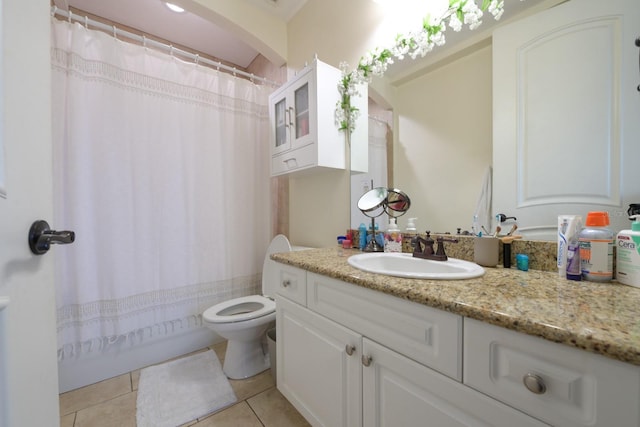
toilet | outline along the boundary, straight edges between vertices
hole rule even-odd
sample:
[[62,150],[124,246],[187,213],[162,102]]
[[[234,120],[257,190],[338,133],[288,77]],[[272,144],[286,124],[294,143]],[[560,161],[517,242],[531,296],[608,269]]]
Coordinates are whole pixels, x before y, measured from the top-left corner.
[[274,300],[269,297],[274,297],[277,287],[274,270],[275,262],[270,259],[270,255],[275,253],[292,251],[290,243],[284,235],[276,235],[267,249],[263,265],[262,278],[262,295],[254,295],[237,298],[217,304],[204,311],[203,316],[203,324],[228,340],[223,369],[226,376],[232,379],[244,379],[255,375],[269,368],[270,364],[269,353],[265,349],[263,342],[267,330],[274,326],[276,317]]

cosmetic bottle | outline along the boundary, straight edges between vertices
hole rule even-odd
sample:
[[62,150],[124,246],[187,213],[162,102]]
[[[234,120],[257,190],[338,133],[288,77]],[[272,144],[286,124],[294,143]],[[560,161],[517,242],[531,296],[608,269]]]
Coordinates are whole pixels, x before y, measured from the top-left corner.
[[608,212],[588,212],[585,223],[585,228],[579,233],[580,256],[581,260],[582,278],[587,281],[604,282],[612,281],[613,275],[613,258],[614,236],[613,232],[607,227],[610,224]]
[[402,235],[396,223],[396,218],[390,218],[387,230],[384,234],[384,252],[402,252]]
[[616,280],[620,283],[640,288],[640,215],[634,215],[629,218],[634,220],[630,230],[623,230],[619,232],[616,238],[616,248],[617,252],[616,263]]

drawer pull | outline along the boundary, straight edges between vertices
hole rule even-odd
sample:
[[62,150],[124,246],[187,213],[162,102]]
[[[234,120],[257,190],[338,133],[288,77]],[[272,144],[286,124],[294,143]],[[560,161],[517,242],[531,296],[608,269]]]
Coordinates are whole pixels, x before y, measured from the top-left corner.
[[353,355],[353,354],[355,350],[355,346],[350,346],[352,345],[347,344],[345,348],[346,353],[350,356]]
[[291,282],[288,278],[287,280],[283,280],[282,284],[285,288],[291,285]]
[[531,373],[527,373],[523,378],[523,382],[526,388],[533,393],[538,394],[544,394],[546,391],[546,386],[544,382],[543,378],[538,375]]
[[371,365],[372,359],[370,356],[367,356],[363,355],[361,359],[362,363],[365,367],[369,367]]

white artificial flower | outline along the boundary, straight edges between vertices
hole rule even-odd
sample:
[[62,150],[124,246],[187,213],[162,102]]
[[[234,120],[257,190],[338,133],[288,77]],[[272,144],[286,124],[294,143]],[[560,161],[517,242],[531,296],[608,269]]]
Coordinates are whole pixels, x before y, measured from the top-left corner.
[[464,15],[464,24],[468,25],[471,30],[478,28],[482,23],[481,19],[483,15],[482,10],[478,7],[474,1],[469,1],[462,6],[462,11]]
[[488,8],[488,11],[493,15],[495,20],[499,20],[504,12],[504,1],[492,0]]
[[458,19],[457,14],[456,15],[455,13],[450,16],[449,21],[449,27],[451,27],[455,32],[459,32],[462,28],[462,22]]

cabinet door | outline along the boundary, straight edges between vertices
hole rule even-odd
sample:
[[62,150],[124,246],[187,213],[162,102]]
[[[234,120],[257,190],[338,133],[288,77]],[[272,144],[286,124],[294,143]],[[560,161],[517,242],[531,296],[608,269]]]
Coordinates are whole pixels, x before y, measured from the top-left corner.
[[362,425],[362,399],[361,336],[356,333],[312,312],[305,308],[284,298],[277,297],[277,386],[282,393],[313,426],[340,427],[356,427]]
[[557,231],[557,215],[568,213],[585,213],[592,209],[610,211],[611,229],[629,228],[626,216],[627,205],[640,199],[640,169],[636,165],[640,152],[640,97],[638,93],[638,49],[633,41],[639,36],[640,4],[639,0],[582,0],[569,1],[496,30],[493,36],[493,177],[494,213],[503,212],[517,217],[521,226],[517,231],[531,238],[555,240]]
[[286,91],[275,96],[270,107],[273,111],[271,115],[273,121],[271,129],[273,133],[272,138],[273,143],[272,153],[278,153],[286,151],[291,148],[290,139],[290,130],[291,124],[289,119],[287,94]]
[[363,425],[367,427],[371,426],[404,427],[414,426],[427,427],[472,427],[512,427],[547,426],[539,421],[494,400],[374,342],[363,338],[363,358],[370,358],[369,366],[363,367]]
[[291,89],[292,101],[292,107],[290,107],[290,113],[293,125],[292,134],[292,148],[304,146],[312,142],[311,133],[312,122],[311,117],[312,105],[313,97],[315,90],[312,90],[314,81],[312,72],[308,72],[305,76],[301,77]]

